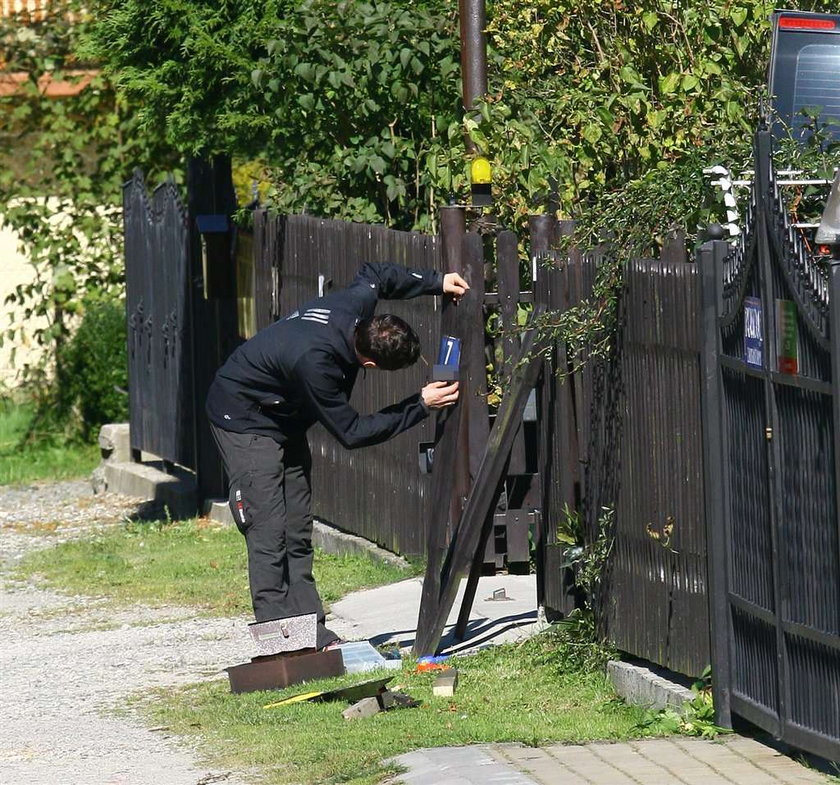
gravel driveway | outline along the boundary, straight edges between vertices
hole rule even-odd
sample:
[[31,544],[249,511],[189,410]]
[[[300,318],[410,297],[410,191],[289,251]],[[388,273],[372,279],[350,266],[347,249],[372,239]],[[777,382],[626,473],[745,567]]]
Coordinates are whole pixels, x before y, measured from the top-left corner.
[[93,598],[61,596],[9,579],[9,570],[26,552],[118,523],[138,510],[138,500],[111,494],[93,496],[88,482],[78,481],[14,489],[0,487],[0,714],[0,785],[245,785],[251,781],[244,774],[207,769],[195,753],[177,746],[164,729],[147,728],[126,706],[126,699],[154,687],[177,685],[225,676],[219,669],[251,657],[245,619],[194,620],[189,610],[181,608],[152,609],[139,606],[115,613],[104,601]]

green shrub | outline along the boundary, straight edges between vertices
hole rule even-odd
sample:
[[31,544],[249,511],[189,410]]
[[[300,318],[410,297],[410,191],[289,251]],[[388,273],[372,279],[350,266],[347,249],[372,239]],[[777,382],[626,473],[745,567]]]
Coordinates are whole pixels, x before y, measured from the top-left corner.
[[124,421],[128,418],[126,325],[124,301],[120,300],[100,300],[87,303],[81,322],[69,341],[59,352],[57,374],[57,394],[60,402],[59,409],[64,411],[75,424],[75,432],[87,441],[95,437],[100,426],[105,423]]
[[29,443],[79,441],[89,442],[96,438],[100,426],[104,423],[126,421],[128,416],[126,327],[124,301],[111,299],[95,299],[84,302],[83,314],[78,326],[68,339],[57,346],[54,374],[42,368],[27,386],[35,408],[35,413],[24,440]]

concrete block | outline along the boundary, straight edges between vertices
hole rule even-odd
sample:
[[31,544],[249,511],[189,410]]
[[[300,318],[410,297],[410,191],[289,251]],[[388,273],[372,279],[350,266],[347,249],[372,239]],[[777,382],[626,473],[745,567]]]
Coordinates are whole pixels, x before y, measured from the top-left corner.
[[197,511],[197,491],[194,475],[186,470],[176,468],[175,473],[168,473],[162,470],[162,464],[122,462],[104,462],[101,475],[104,480],[100,485],[105,490],[154,502],[160,505],[162,513],[174,519],[181,519],[195,516]]
[[607,675],[617,693],[628,703],[658,709],[668,706],[678,709],[682,708],[685,702],[693,700],[694,694],[690,689],[667,679],[644,667],[630,663],[617,661],[610,661],[607,666]]
[[346,719],[358,719],[373,716],[383,710],[380,700],[376,697],[370,697],[362,699],[342,712],[342,716]]
[[115,423],[103,425],[100,430],[98,440],[103,462],[120,463],[129,462],[131,458],[130,437],[130,427],[128,423]]
[[92,471],[91,478],[90,477],[92,492],[96,495],[104,493],[108,490],[107,485],[107,481],[105,469],[105,463],[102,463]]
[[202,516],[220,524],[234,526],[234,521],[233,516],[230,510],[229,504],[227,499],[204,499],[201,511]]
[[454,696],[458,681],[458,673],[456,669],[448,668],[440,673],[434,680],[432,689],[435,696],[446,697],[450,697]]

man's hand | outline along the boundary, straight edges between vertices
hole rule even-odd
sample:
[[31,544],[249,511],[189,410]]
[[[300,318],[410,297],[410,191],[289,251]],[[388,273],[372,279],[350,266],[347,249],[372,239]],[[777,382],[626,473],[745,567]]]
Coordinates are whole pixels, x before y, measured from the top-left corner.
[[467,282],[457,273],[449,273],[444,275],[443,282],[443,293],[451,295],[454,302],[457,304],[461,298],[470,288]]
[[458,382],[435,381],[428,384],[422,389],[421,394],[422,400],[429,409],[438,409],[453,405],[458,400]]

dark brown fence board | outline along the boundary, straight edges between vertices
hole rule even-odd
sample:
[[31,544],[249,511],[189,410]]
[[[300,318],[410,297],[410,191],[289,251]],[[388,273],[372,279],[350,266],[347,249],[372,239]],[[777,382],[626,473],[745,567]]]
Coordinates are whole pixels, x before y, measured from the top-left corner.
[[[434,465],[431,480],[431,498],[436,501],[429,509],[426,567],[418,619],[418,628],[431,624],[437,605],[440,590],[441,570],[453,531],[462,510],[460,498],[469,492],[469,457],[459,449],[464,428],[462,420],[467,418],[466,407],[459,404],[435,413]],[[465,212],[457,207],[448,207],[441,210],[441,254],[445,271],[463,273],[463,258],[465,227]],[[443,304],[441,314],[441,335],[459,337],[462,333],[464,312],[457,307],[452,300],[446,299]]]
[[[520,283],[518,241],[517,235],[510,231],[500,231],[496,239],[497,245],[497,274],[501,327],[503,332],[502,347],[503,360],[501,377],[505,380],[510,374],[519,352],[519,341],[517,325],[519,299],[521,288]],[[525,474],[526,468],[525,441],[523,427],[519,428],[511,452],[508,470],[509,474]]]
[[[315,515],[343,529],[364,537],[399,553],[418,555],[424,553],[430,506],[430,476],[419,474],[418,444],[433,439],[432,419],[382,445],[347,452],[318,425],[309,433],[313,456],[313,495]],[[284,229],[283,252],[276,255],[280,260],[279,314],[285,314],[318,295],[319,275],[327,288],[348,285],[364,262],[396,262],[419,268],[440,269],[440,245],[436,237],[394,231],[379,227],[326,220],[307,216],[290,216],[282,222],[266,223],[267,243],[270,248],[270,231]],[[392,312],[406,319],[420,335],[425,361],[401,372],[370,371],[359,378],[351,403],[362,412],[373,412],[419,391],[428,379],[436,355],[439,332],[439,298],[426,297],[405,301],[380,302],[378,312]]]

